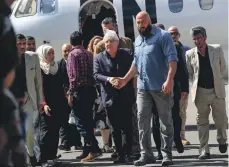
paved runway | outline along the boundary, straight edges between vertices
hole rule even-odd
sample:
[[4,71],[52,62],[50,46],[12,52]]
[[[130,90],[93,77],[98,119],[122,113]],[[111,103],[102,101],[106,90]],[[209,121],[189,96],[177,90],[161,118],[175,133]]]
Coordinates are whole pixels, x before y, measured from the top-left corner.
[[[218,145],[216,141],[216,130],[211,130],[210,132],[210,136],[209,143],[211,147],[210,152],[211,150],[212,159],[208,160],[203,160],[201,161],[197,159],[198,155],[198,144],[199,144],[197,131],[191,131],[186,133],[187,139],[189,139],[192,145],[185,147],[185,152],[181,154],[178,154],[174,148],[173,155],[174,166],[177,167],[206,167],[204,166],[213,167],[221,167],[228,166],[228,153],[224,154],[221,154],[218,149]],[[113,164],[110,158],[110,154],[107,153],[95,161],[94,162],[86,163],[81,163],[74,158],[79,155],[80,155],[81,151],[73,151],[67,152],[59,151],[62,155],[61,159],[63,160],[63,167],[79,167],[77,166],[84,167],[106,167],[110,166],[127,167],[125,166],[133,167],[133,165],[113,165]],[[161,166],[161,161],[157,161],[157,163],[155,164],[151,164],[145,166],[147,167],[156,167]],[[102,148],[102,141],[101,137],[97,137],[97,138]],[[153,150],[155,150],[154,143],[153,139],[152,141],[153,146]]]
[[[198,148],[199,144],[198,135],[197,131],[194,129],[190,129],[193,131],[187,131],[186,134],[186,138],[191,142],[190,146],[185,147],[185,152],[181,154],[178,154],[174,148],[173,154],[174,158],[174,165],[172,166],[181,167],[189,167],[187,166],[194,167],[192,166],[199,167],[206,167],[204,166],[213,167],[221,167],[228,166],[228,153],[224,154],[221,154],[218,149],[218,146],[216,138],[216,130],[211,130],[210,132],[210,136],[209,143],[211,147],[210,152],[211,150],[212,159],[203,161],[197,160],[198,154]],[[103,154],[103,156],[97,160],[93,162],[87,163],[81,163],[74,158],[79,155],[80,155],[81,151],[74,151],[66,152],[60,151],[58,152],[62,155],[61,159],[63,160],[63,167],[75,167],[79,166],[86,167],[102,167],[115,166],[124,167],[128,166],[132,167],[134,165],[113,165],[111,160],[110,158],[110,154]],[[187,111],[187,125],[190,126],[194,126],[195,128],[196,122],[196,109],[194,105],[191,101],[191,98],[189,98],[189,105]],[[161,161],[159,161],[155,164],[152,164],[146,166],[148,167],[154,167],[161,166]],[[99,140],[100,147],[102,147],[102,138],[99,136],[97,136],[98,142]],[[210,123],[214,124],[213,123],[213,120],[211,114],[210,116]],[[152,137],[153,150],[155,150],[155,147],[154,142]],[[228,86],[226,86],[227,96],[228,97]],[[228,107],[228,98],[226,99],[227,105],[227,109]]]

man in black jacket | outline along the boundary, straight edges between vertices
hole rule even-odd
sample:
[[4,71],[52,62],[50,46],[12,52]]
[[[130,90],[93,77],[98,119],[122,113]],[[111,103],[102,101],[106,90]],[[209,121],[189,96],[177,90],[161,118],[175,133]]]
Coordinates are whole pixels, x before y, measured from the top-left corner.
[[[115,83],[116,81],[115,77],[121,76],[122,77],[127,73],[131,65],[133,58],[131,51],[127,49],[118,49],[119,39],[115,31],[109,30],[105,35],[103,39],[105,46],[106,50],[97,55],[94,59],[94,76],[95,80],[101,84],[101,92],[102,102],[104,107],[107,112],[108,118],[111,124],[112,128],[112,133],[114,140],[118,157],[114,162],[116,164],[122,163],[131,162],[132,160],[130,156],[131,152],[133,138],[132,136],[133,132],[132,121],[132,106],[135,100],[134,95],[133,81],[128,82],[126,86],[121,89],[114,88]],[[123,144],[122,137],[122,133],[125,137],[125,144]]]
[[[181,125],[182,121],[180,115],[180,106],[179,102],[182,97],[188,95],[189,91],[189,86],[187,69],[185,61],[183,55],[182,45],[177,42],[173,43],[175,44],[179,61],[177,63],[177,71],[174,78],[174,83],[173,94],[174,94],[173,98],[174,104],[172,110],[172,114],[174,129],[174,140],[178,153],[182,153],[184,152],[184,148],[180,137]],[[153,124],[153,135],[156,146],[158,153],[158,159],[162,159],[161,150],[161,144],[160,135],[155,135],[160,129],[159,118],[157,114],[154,115]],[[154,113],[158,111],[153,111]]]
[[[68,122],[69,115],[71,110],[70,106],[69,109],[66,114],[68,115],[64,121],[63,125],[61,127],[60,132],[61,144],[59,147],[60,151],[61,150],[69,151],[71,146],[75,146],[75,149],[77,149],[81,147],[82,146],[81,142],[81,138],[79,133],[75,125],[70,125]],[[69,44],[64,44],[62,47],[62,53],[63,59],[62,59],[58,62],[59,68],[59,72],[65,94],[66,94],[69,88],[69,80],[67,72],[67,68],[66,66],[68,55],[72,48],[73,47]]]

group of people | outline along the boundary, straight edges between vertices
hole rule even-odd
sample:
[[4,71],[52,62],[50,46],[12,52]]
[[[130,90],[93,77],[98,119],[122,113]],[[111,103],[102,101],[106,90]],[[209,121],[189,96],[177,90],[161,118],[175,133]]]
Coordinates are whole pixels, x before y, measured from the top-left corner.
[[[211,109],[217,130],[217,139],[221,153],[225,153],[227,149],[227,120],[225,100],[225,90],[223,77],[227,71],[226,65],[221,45],[210,45],[206,43],[207,36],[205,28],[199,26],[191,29],[191,35],[196,47],[191,49],[182,44],[179,40],[179,29],[173,25],[166,32],[163,24],[152,24],[148,13],[144,11],[137,14],[136,19],[139,34],[134,43],[128,38],[118,36],[116,21],[111,18],[105,18],[101,25],[104,32],[104,37],[96,36],[90,40],[87,50],[83,46],[83,35],[75,30],[70,36],[69,44],[64,44],[62,48],[63,59],[58,62],[55,61],[55,52],[51,45],[45,44],[40,46],[36,49],[35,41],[33,37],[17,34],[16,39],[12,27],[9,23],[8,17],[10,9],[4,4],[7,10],[1,11],[0,22],[4,25],[0,31],[1,68],[0,83],[1,87],[0,96],[1,117],[0,126],[0,166],[9,166],[9,162],[16,166],[22,167],[27,166],[27,157],[31,166],[41,165],[42,167],[57,166],[61,164],[57,156],[59,137],[61,137],[61,144],[58,149],[69,150],[72,145],[78,148],[82,147],[80,136],[84,139],[81,156],[75,157],[83,162],[88,162],[102,156],[102,152],[112,152],[112,158],[115,164],[132,163],[137,167],[156,162],[156,159],[162,160],[162,165],[172,165],[172,147],[174,142],[179,153],[184,152],[184,145],[191,144],[185,138],[185,126],[187,102],[189,93],[189,80],[191,84],[191,94],[197,108],[197,121],[200,144],[199,159],[210,159],[210,152],[208,144],[209,132],[209,123],[208,119]],[[95,122],[99,122],[104,146],[102,150],[98,147],[98,142],[94,134]],[[68,120],[71,112],[74,116],[76,126],[74,142],[70,136]],[[159,157],[155,157],[151,147],[151,135],[152,131]],[[113,139],[115,147],[111,147]]]

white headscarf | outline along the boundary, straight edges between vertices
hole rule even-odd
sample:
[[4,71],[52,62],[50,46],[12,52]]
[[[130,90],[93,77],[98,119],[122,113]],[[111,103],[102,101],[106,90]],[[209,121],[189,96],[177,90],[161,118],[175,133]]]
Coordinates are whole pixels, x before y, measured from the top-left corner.
[[50,49],[51,49],[53,48],[49,45],[45,44],[46,45],[42,45],[38,47],[37,51],[36,51],[40,60],[40,67],[43,71],[46,74],[50,74],[55,75],[57,73],[58,69],[58,63],[57,63],[54,61],[50,63],[49,64],[46,60],[46,56],[47,56]]

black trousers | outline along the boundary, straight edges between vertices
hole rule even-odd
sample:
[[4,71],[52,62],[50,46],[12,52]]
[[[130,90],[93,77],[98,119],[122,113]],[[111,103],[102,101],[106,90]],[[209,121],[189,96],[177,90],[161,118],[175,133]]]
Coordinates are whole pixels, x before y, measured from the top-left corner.
[[75,115],[77,128],[80,134],[84,139],[84,144],[83,153],[84,155],[88,155],[89,152],[96,153],[100,152],[101,151],[98,145],[98,142],[94,134],[94,129],[93,110],[93,106],[96,95],[96,92],[94,87],[84,86],[86,87],[82,87],[78,88],[77,94],[73,99],[73,106],[72,108]]
[[57,153],[58,149],[59,135],[59,131],[61,126],[60,119],[53,115],[51,116],[47,116],[44,112],[43,114],[39,114],[39,116],[37,124],[35,125],[34,144],[34,153],[38,162],[43,163],[48,161],[46,160],[52,160],[56,158]]
[[[107,114],[112,127],[112,133],[114,141],[116,148],[116,150],[119,155],[120,156],[124,156],[125,154],[129,154],[131,153],[133,137],[132,117],[132,105],[123,104],[117,100],[113,102],[112,106],[106,108]],[[124,137],[124,144],[122,141],[123,138],[121,137]]]
[[[68,117],[65,117],[63,121],[63,125],[62,123],[59,133],[59,134],[61,141],[61,145],[68,146],[70,146],[69,141],[69,134],[70,136],[69,128]],[[68,112],[67,110],[66,112]]]
[[[177,143],[181,143],[181,139],[180,135],[182,120],[180,116],[180,107],[179,103],[180,99],[178,95],[177,97],[175,93],[174,96],[174,104],[172,108],[172,115],[174,130],[174,140],[175,144]],[[152,108],[153,115],[152,128],[153,137],[156,145],[156,150],[157,148],[158,153],[161,153],[161,141],[160,126],[159,117],[156,108]]]
[[82,146],[81,139],[81,137],[79,133],[75,124],[70,124],[68,123],[69,117],[67,117],[67,120],[66,118],[61,126],[59,133],[61,141],[61,145],[68,146],[66,147],[77,146]]

